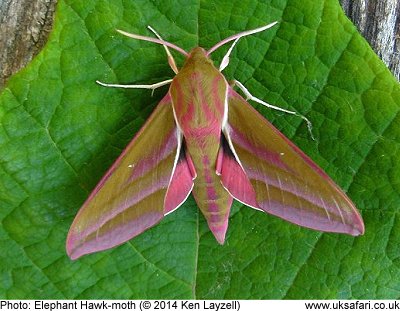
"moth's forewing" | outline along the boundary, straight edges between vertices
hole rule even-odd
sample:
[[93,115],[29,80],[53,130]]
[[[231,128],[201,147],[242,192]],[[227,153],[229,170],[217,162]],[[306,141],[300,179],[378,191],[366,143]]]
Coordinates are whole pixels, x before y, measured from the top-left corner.
[[228,97],[229,107],[227,133],[239,160],[256,193],[258,207],[266,212],[280,217],[298,225],[322,231],[344,233],[357,236],[364,233],[364,226],[361,216],[351,201],[341,189],[333,182],[331,178],[297,147],[262,116],[238,94],[231,88]]
[[85,254],[110,248],[127,241],[160,221],[164,215],[164,201],[173,170],[178,150],[178,136],[171,103],[168,94],[160,103],[142,128],[98,184],[80,210],[71,226],[67,239],[67,253],[73,260]]

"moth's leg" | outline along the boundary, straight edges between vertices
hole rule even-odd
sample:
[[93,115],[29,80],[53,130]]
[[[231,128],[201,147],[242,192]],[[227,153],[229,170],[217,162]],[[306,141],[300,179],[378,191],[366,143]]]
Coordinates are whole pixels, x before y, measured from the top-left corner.
[[[179,70],[178,69],[176,65],[176,63],[174,59],[167,46],[163,44],[163,46],[167,54],[168,58],[168,62],[172,70],[177,74]],[[159,40],[160,40],[164,41],[160,35],[150,26],[147,26],[149,30],[153,32]]]
[[220,65],[219,70],[221,73],[228,65],[230,60],[229,57],[234,47],[238,41],[239,41],[240,37],[236,39],[228,50],[224,57],[223,58]]
[[172,81],[172,79],[167,79],[169,80],[162,81],[154,84],[146,85],[135,85],[115,84],[110,84],[104,83],[100,81],[96,80],[96,83],[106,87],[124,88],[143,89],[151,89],[153,94],[155,89],[159,88],[160,87],[171,83]]
[[236,86],[243,92],[246,97],[246,100],[251,100],[272,109],[280,111],[300,117],[304,120],[306,121],[309,132],[312,139],[315,140],[315,139],[312,133],[312,123],[304,116],[294,111],[287,110],[280,107],[269,104],[256,97],[252,95],[242,83],[236,80],[233,80],[231,84]]

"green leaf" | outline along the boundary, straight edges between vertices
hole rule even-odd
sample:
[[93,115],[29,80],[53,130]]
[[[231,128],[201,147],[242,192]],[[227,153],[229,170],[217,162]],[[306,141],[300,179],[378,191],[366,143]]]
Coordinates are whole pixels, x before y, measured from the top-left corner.
[[[12,78],[0,96],[0,298],[211,298],[271,298],[275,299],[334,298],[400,298],[400,225],[399,221],[400,163],[400,86],[345,16],[336,0],[204,1],[125,1],[59,1],[54,29],[44,50],[28,67]],[[323,168],[348,194],[362,212],[366,228],[365,236],[355,238],[336,234],[320,233],[299,227],[235,203],[225,246],[217,244],[192,199],[155,227],[117,248],[70,261],[65,252],[65,238],[70,225],[80,206],[104,173],[138,130],[168,88],[156,90],[153,98],[150,91],[103,88],[93,82],[98,79],[109,83],[153,83],[173,77],[162,46],[126,38],[115,32],[115,28],[147,35],[146,25],[151,25],[167,40],[189,50],[197,45],[207,48],[229,35],[276,21],[278,25],[267,31],[241,40],[235,49],[225,74],[242,82],[256,96],[281,107],[295,110],[307,116],[313,124],[314,142],[303,119],[256,106],[259,110]],[[212,54],[218,64],[228,46]],[[183,58],[177,55],[177,62],[182,65]]]

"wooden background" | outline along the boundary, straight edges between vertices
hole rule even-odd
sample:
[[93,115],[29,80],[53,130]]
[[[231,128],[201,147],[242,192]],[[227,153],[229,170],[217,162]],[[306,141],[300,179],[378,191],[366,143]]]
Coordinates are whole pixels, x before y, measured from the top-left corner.
[[[3,87],[9,77],[23,67],[39,52],[46,42],[49,33],[51,29],[57,0],[0,0],[0,45],[1,49],[0,58],[0,89]],[[376,52],[386,64],[396,77],[400,81],[400,0],[340,0],[342,6],[349,17],[368,41]]]

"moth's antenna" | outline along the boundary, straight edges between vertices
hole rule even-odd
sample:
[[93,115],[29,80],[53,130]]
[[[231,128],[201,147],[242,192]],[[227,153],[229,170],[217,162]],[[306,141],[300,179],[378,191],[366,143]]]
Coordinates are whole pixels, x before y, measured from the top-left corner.
[[274,22],[269,24],[252,30],[248,30],[231,36],[221,41],[215,45],[209,50],[208,50],[206,55],[208,56],[217,49],[223,45],[231,41],[236,40],[242,37],[246,36],[263,31],[267,29],[272,27],[278,23],[278,21],[276,21]]
[[188,53],[186,51],[179,47],[169,42],[162,40],[150,37],[140,35],[136,34],[129,33],[122,30],[116,29],[118,32],[126,36],[136,39],[155,43],[170,47],[170,48],[174,49],[182,54],[186,57],[188,56]]

